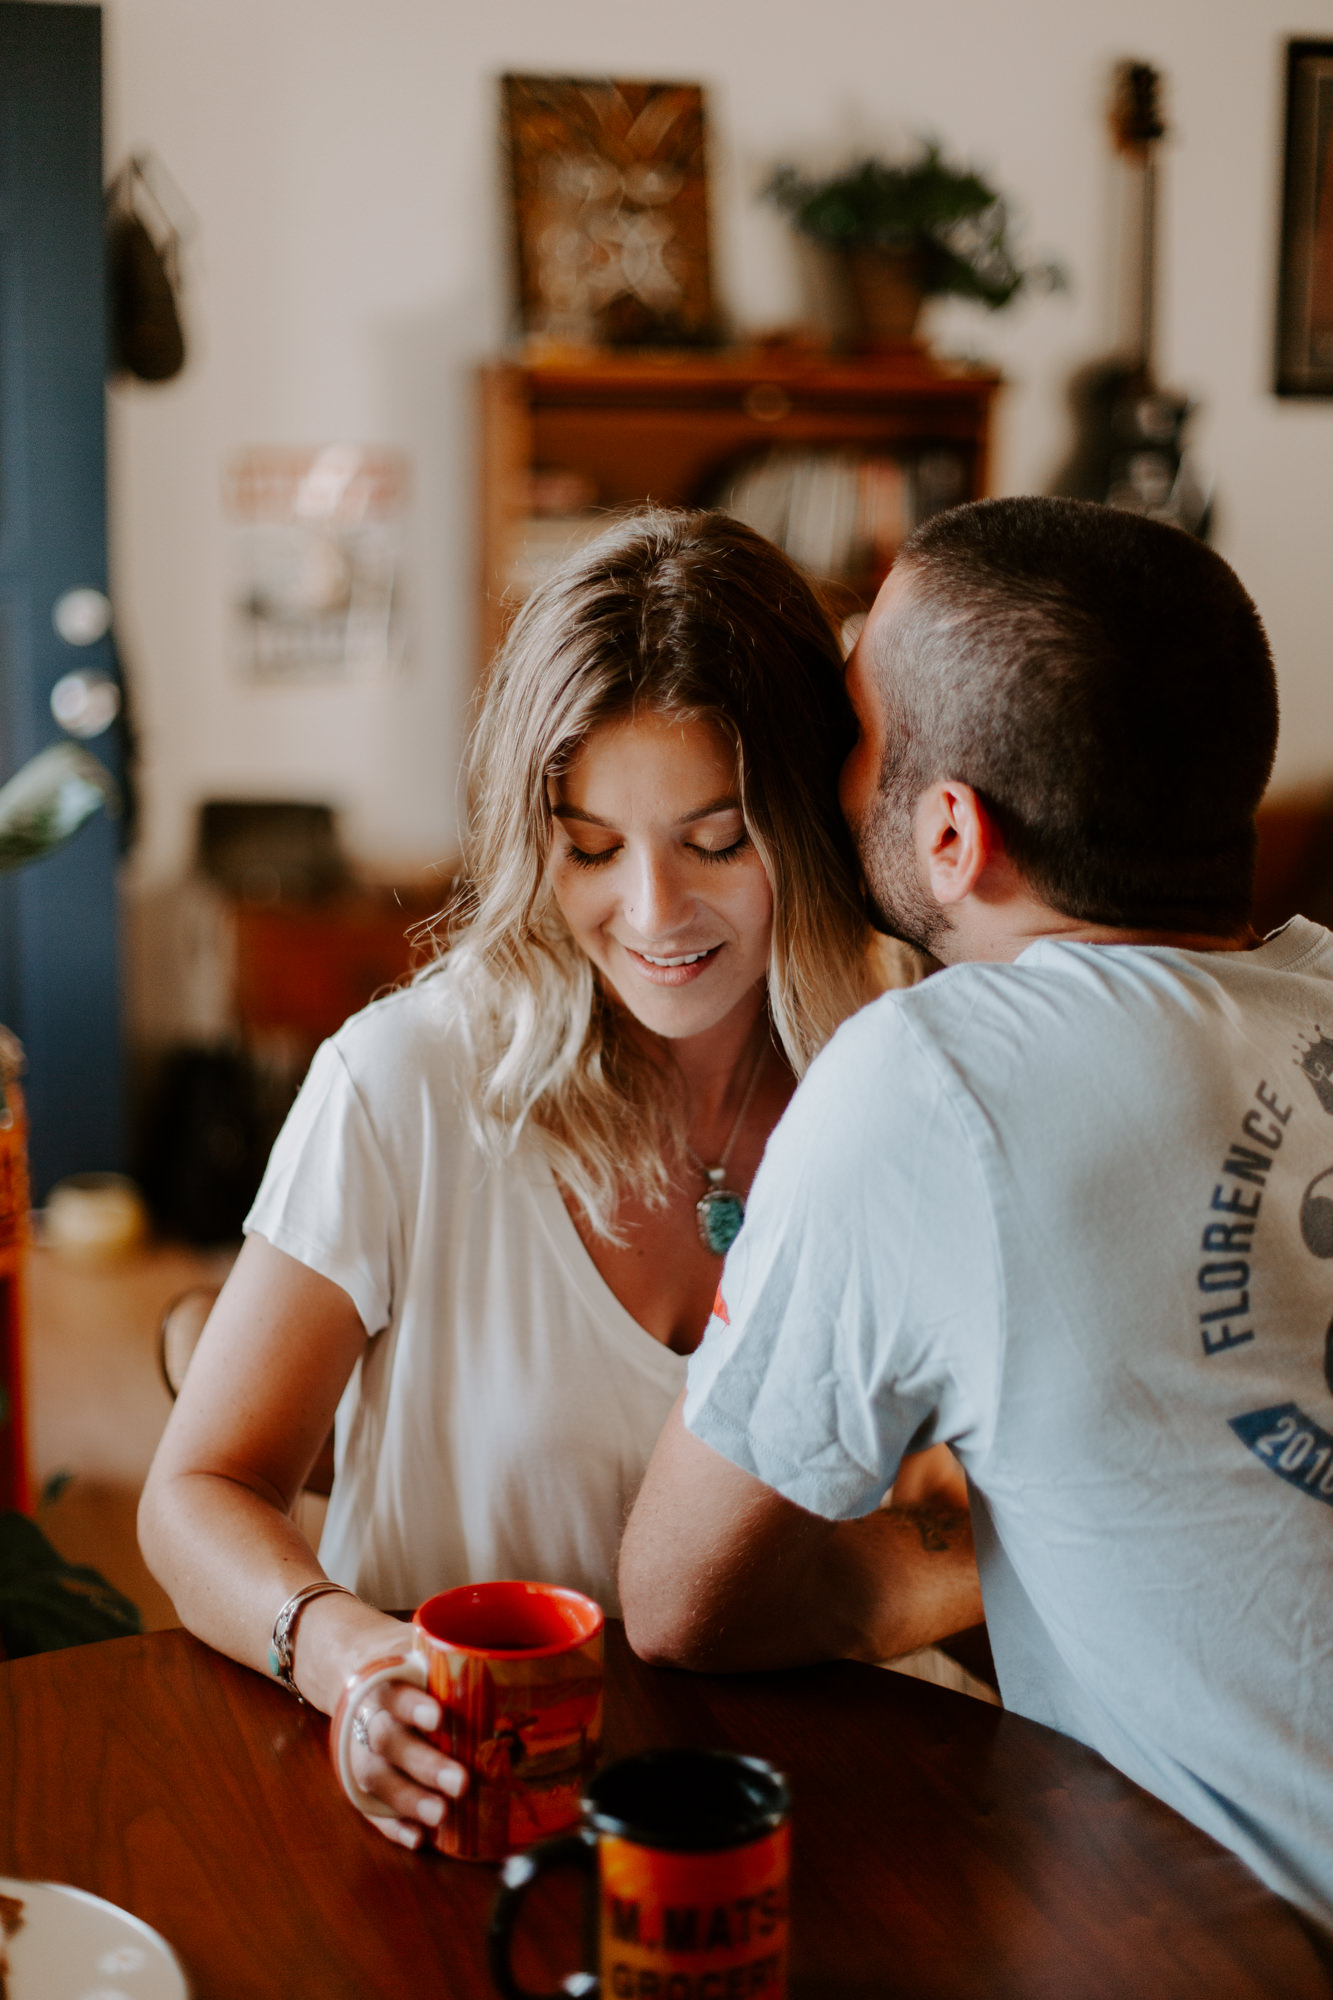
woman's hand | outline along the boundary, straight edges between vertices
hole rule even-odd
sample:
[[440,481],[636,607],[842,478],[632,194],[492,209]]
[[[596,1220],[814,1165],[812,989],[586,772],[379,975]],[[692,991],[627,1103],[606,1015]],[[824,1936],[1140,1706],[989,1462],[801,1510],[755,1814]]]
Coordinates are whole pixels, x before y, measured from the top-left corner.
[[[430,1740],[444,1721],[440,1703],[412,1680],[384,1678],[358,1700],[351,1716],[350,1774],[355,1783],[389,1809],[389,1815],[363,1815],[385,1837],[413,1849],[440,1827],[450,1806],[467,1790],[469,1772]],[[300,1615],[294,1651],[294,1679],[306,1698],[332,1716],[334,1732],[345,1726],[344,1691],[379,1667],[390,1666],[412,1649],[412,1627],[348,1594],[330,1593],[314,1598]]]
[[413,1850],[438,1829],[451,1806],[466,1790],[470,1777],[465,1767],[442,1753],[429,1737],[442,1723],[440,1702],[408,1682],[388,1682],[373,1690],[357,1708],[353,1725],[352,1773],[359,1786],[392,1808],[395,1818],[365,1817],[386,1837]]

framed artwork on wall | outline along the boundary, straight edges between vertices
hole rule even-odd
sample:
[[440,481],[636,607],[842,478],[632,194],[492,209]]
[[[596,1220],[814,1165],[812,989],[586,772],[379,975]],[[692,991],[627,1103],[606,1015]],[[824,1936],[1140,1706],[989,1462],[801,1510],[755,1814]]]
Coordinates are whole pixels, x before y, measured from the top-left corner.
[[1286,129],[1279,284],[1276,392],[1293,396],[1333,396],[1333,41],[1294,40],[1287,44]]
[[512,75],[503,78],[503,127],[509,161],[519,316],[524,334],[556,343],[618,347],[710,345],[717,338],[711,281],[703,90],[692,84]]
[[223,489],[231,540],[231,653],[243,677],[262,684],[375,683],[399,670],[404,656],[403,584],[409,471],[406,459],[397,451],[336,444],[313,448],[254,446],[235,455],[227,466]]

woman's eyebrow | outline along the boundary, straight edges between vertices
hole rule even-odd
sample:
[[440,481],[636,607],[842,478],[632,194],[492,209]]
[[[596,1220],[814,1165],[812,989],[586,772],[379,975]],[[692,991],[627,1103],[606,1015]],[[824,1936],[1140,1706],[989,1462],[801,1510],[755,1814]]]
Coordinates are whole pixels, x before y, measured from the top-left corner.
[[561,819],[570,819],[602,828],[610,828],[610,823],[571,804],[565,803],[556,803],[549,806],[552,816]]
[[[707,802],[679,817],[674,824],[678,826],[690,825],[709,817],[741,809],[739,799],[733,795],[727,795]],[[615,831],[613,824],[570,803],[561,802],[551,805],[550,810],[553,817],[570,820]]]
[[713,800],[682,816],[674,823],[679,826],[691,824],[708,817],[731,811],[741,811],[740,800],[735,795],[726,795]]

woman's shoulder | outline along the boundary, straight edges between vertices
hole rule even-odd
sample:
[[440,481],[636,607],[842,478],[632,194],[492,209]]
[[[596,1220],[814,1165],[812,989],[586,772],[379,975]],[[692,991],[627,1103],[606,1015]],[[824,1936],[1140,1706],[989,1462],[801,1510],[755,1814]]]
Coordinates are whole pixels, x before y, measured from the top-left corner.
[[470,1041],[461,999],[452,981],[434,970],[378,998],[346,1021],[328,1043],[359,1094],[369,1106],[391,1102],[404,1092],[415,1098],[424,1087],[434,1086],[454,1094],[471,1069]]

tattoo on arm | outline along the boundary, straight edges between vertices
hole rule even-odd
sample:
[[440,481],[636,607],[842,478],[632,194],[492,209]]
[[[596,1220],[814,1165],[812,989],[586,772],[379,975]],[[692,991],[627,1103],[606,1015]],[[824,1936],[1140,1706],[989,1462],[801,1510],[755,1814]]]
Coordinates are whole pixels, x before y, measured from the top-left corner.
[[960,1534],[966,1532],[970,1525],[970,1516],[966,1509],[941,1505],[908,1506],[900,1510],[916,1529],[923,1551],[930,1553],[947,1552],[957,1546]]

